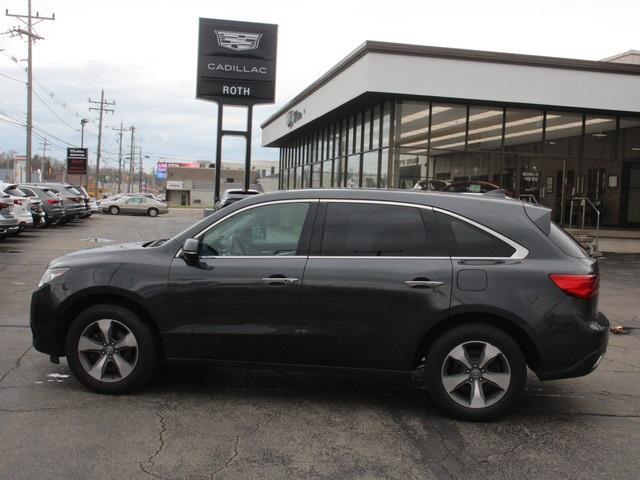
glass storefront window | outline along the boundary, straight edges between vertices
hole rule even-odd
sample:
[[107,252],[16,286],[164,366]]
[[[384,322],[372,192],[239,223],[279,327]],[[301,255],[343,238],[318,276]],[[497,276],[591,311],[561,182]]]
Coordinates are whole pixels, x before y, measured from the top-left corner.
[[380,110],[380,105],[376,105],[373,109],[372,120],[372,137],[371,148],[374,149],[379,148],[380,144],[379,138],[380,132],[380,118],[381,114]]
[[329,188],[333,186],[332,181],[332,176],[333,160],[327,160],[322,163],[322,175],[321,186],[324,188]]
[[348,121],[348,129],[347,150],[346,154],[350,154],[354,152],[354,118],[355,117],[351,116]]
[[363,180],[362,185],[366,188],[374,188],[378,186],[378,174],[379,154],[379,150],[370,151],[363,154],[363,170],[362,174]]
[[545,150],[546,154],[563,156],[579,157],[581,152],[582,120],[582,114],[578,113],[568,113],[548,111],[546,117],[545,144]]
[[396,115],[395,144],[402,147],[410,147],[416,149],[427,149],[429,122],[429,102],[407,101],[398,101],[396,107]]
[[380,179],[379,188],[388,188],[388,167],[389,149],[385,148],[380,150],[381,159],[380,168]]
[[343,186],[344,172],[345,167],[346,159],[345,157],[339,157],[335,159],[334,164],[333,182],[333,186],[339,188]]
[[358,113],[355,118],[354,146],[353,153],[360,153],[362,150],[362,114]]
[[345,186],[348,188],[356,188],[360,187],[360,154],[356,154],[348,157],[347,164],[347,174]]
[[543,110],[538,110],[511,108],[506,108],[505,135],[504,143],[506,151],[514,152],[535,153],[543,153],[543,148],[542,140],[543,138],[544,114]]
[[467,109],[465,105],[433,103],[431,113],[431,140],[430,144],[432,150],[464,150],[465,146],[465,138]]
[[501,149],[502,137],[503,109],[494,107],[472,106],[469,109],[469,115],[467,141],[467,150],[481,150],[488,151]]
[[391,105],[388,101],[384,103],[383,108],[382,134],[381,147],[388,147],[389,145],[390,128],[391,120]]
[[372,110],[368,109],[364,111],[364,121],[363,119],[364,127],[363,133],[364,141],[364,145],[363,150],[366,151],[371,149],[371,111]]
[[321,187],[321,172],[322,162],[317,162],[311,165],[311,185],[310,183],[311,188],[317,188]]
[[347,147],[349,135],[348,134],[348,119],[346,119],[342,122],[341,127],[340,152],[340,155],[344,155],[348,153],[348,145]]
[[622,117],[620,118],[619,129],[619,158],[624,160],[629,159],[640,159],[640,118]]
[[406,153],[400,153],[398,156],[398,188],[403,189],[413,189],[417,182],[422,179],[421,173],[422,165],[426,163],[426,155],[422,155]]
[[602,116],[586,115],[585,122],[584,157],[604,159],[610,159],[615,156],[616,116]]
[[340,154],[340,132],[341,124],[342,123],[338,122],[333,126],[333,153],[332,157],[335,158],[339,156]]

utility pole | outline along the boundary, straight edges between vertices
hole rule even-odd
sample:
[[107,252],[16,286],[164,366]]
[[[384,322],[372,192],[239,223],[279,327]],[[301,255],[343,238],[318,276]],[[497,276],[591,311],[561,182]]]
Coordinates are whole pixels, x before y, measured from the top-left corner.
[[41,17],[37,11],[35,15],[32,15],[31,0],[28,0],[28,11],[26,15],[22,14],[10,14],[6,8],[6,16],[18,18],[21,22],[27,26],[27,30],[19,28],[15,28],[11,31],[17,34],[26,36],[28,45],[27,90],[26,150],[25,156],[26,160],[26,179],[27,183],[31,182],[32,144],[32,131],[33,127],[32,118],[33,63],[33,44],[35,40],[42,40],[42,37],[34,33],[33,27],[39,23],[46,20],[55,20],[55,13],[50,17]]
[[122,178],[123,162],[122,151],[123,131],[130,131],[130,128],[126,129],[123,128],[123,124],[122,121],[119,128],[111,128],[114,130],[119,132],[119,152],[118,175],[118,193],[121,193],[122,189]]
[[49,144],[45,136],[43,143],[42,141],[41,144],[43,149],[43,153],[42,158],[43,156],[43,162],[46,157],[46,153],[47,145]]
[[143,159],[141,147],[139,147],[139,193],[142,193],[143,181]]
[[134,140],[135,126],[131,126],[131,134],[129,164],[129,171],[128,192],[132,194],[133,184],[134,162],[134,144],[135,146]]
[[95,183],[94,198],[99,198],[99,178],[100,170],[101,148],[101,143],[103,119],[103,112],[109,112],[114,113],[113,109],[106,108],[104,106],[115,105],[115,101],[111,102],[105,101],[104,96],[104,88],[101,91],[101,101],[92,101],[89,97],[89,103],[99,105],[99,107],[89,107],[89,110],[99,111],[99,120],[98,141],[96,155],[96,168]]

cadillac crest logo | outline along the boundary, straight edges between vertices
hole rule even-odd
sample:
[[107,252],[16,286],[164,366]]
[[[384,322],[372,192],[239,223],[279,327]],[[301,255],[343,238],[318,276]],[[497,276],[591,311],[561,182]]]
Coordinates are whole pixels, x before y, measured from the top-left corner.
[[218,44],[221,47],[230,49],[234,51],[243,51],[254,50],[258,48],[262,34],[215,30]]

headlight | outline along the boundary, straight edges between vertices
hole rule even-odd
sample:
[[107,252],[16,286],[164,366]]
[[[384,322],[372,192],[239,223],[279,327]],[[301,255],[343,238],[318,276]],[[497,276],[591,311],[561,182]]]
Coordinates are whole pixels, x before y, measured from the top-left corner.
[[38,289],[44,285],[49,283],[56,278],[64,274],[70,268],[66,267],[59,268],[50,268],[46,270],[39,282]]

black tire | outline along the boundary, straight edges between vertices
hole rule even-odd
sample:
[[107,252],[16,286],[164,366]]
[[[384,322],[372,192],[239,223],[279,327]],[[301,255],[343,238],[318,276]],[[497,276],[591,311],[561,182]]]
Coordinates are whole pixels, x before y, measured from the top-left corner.
[[[73,322],[67,333],[65,346],[67,361],[71,371],[78,380],[88,388],[98,393],[119,394],[132,392],[142,387],[151,377],[158,362],[159,347],[150,328],[131,311],[118,305],[100,304],[89,308],[80,313]],[[137,359],[133,368],[127,376],[119,380],[111,381],[101,381],[90,375],[81,362],[78,346],[81,336],[90,325],[100,319],[109,319],[124,325],[134,336],[137,343]]]
[[153,207],[148,209],[148,214],[150,217],[154,217],[158,216],[159,212],[157,208],[153,208]]
[[[507,412],[522,395],[526,382],[527,373],[525,360],[520,348],[513,338],[502,330],[493,326],[480,323],[466,323],[455,327],[443,333],[433,344],[426,355],[425,377],[429,394],[436,405],[445,414],[456,419],[470,421],[484,421],[493,419]],[[449,367],[448,355],[456,347],[464,344],[473,347],[475,342],[485,342],[499,349],[504,358],[498,359],[501,364],[505,358],[508,363],[510,378],[508,387],[502,391],[498,390],[498,400],[494,403],[482,408],[473,408],[469,405],[464,405],[455,400],[444,388],[443,370]],[[469,394],[473,393],[471,389],[473,384],[472,371],[468,385],[464,384],[458,392],[465,392],[465,388],[469,388]],[[493,386],[485,380],[481,379],[482,384],[476,383],[479,388],[492,390]],[[456,396],[464,401],[464,395]],[[466,371],[461,372],[466,375]]]
[[115,215],[119,214],[120,210],[118,206],[112,205],[108,210],[110,214]]

